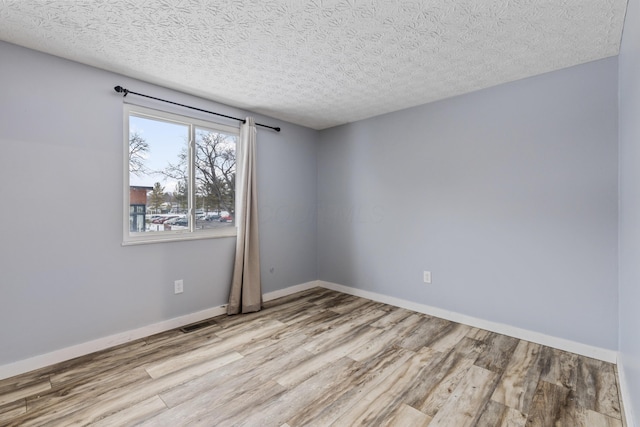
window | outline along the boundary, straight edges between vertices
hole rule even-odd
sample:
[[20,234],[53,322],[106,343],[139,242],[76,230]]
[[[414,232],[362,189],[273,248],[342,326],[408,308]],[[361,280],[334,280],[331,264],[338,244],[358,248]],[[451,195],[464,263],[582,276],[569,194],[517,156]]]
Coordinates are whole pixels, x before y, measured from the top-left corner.
[[235,211],[236,149],[239,130],[235,128],[141,107],[125,105],[125,142],[124,235],[123,244],[133,244],[177,240],[231,236],[236,234],[234,218]]

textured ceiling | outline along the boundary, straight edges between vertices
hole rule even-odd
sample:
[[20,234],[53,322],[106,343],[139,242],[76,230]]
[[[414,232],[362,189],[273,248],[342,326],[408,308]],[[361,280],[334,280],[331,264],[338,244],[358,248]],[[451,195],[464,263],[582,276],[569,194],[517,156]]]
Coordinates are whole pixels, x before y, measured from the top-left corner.
[[436,0],[428,1],[374,0],[73,0],[0,0],[0,39],[6,41],[313,128],[321,129],[618,54],[627,0]]

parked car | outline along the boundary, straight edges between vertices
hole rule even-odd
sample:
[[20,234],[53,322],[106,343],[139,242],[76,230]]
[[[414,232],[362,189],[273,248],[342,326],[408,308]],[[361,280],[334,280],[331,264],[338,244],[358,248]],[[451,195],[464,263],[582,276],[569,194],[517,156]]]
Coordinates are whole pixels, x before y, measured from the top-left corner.
[[207,221],[212,221],[219,220],[221,216],[220,215],[219,213],[211,213],[207,215],[205,219]]
[[181,225],[177,223],[183,219],[187,219],[184,217],[177,216],[175,217],[174,217],[165,221],[164,223],[166,224],[175,225]]
[[188,226],[188,218],[186,217],[179,217],[181,218],[177,218],[174,223],[175,225],[184,226]]
[[228,214],[227,215],[221,216],[219,220],[219,222],[233,222],[233,218],[232,215]]
[[174,215],[175,216],[167,216],[158,218],[152,221],[152,223],[157,224],[163,224],[167,221],[173,218],[174,218],[178,217]]

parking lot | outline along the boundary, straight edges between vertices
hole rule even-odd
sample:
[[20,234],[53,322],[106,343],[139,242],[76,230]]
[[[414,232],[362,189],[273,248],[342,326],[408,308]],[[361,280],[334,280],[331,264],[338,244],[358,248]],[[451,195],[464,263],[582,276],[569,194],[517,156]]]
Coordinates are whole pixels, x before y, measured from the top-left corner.
[[[150,232],[159,231],[180,230],[184,230],[188,229],[188,221],[186,215],[163,214],[149,215],[146,225],[146,231]],[[231,216],[227,214],[222,216],[218,215],[212,215],[207,219],[196,219],[196,229],[213,229],[225,227],[230,227],[235,226]]]

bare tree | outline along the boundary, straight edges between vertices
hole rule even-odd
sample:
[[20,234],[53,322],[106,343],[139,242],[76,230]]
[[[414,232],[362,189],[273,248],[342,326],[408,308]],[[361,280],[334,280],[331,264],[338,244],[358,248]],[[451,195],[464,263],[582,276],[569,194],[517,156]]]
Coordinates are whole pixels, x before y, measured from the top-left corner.
[[145,165],[146,154],[149,152],[149,145],[144,138],[141,137],[139,133],[131,131],[129,141],[129,166],[130,172],[138,176],[146,174],[148,171]]
[[[220,133],[197,129],[196,134],[195,163],[196,197],[198,207],[203,206],[208,210],[225,210],[229,212],[234,212],[235,194],[236,164],[236,137]],[[165,176],[179,182],[177,192],[185,191],[180,186],[187,182],[187,165],[188,157],[186,146],[180,153],[176,163],[169,163],[165,169],[159,173]]]
[[235,200],[236,156],[236,137],[219,133],[198,131],[195,156],[197,195],[201,197],[207,206],[214,209],[233,212]]

